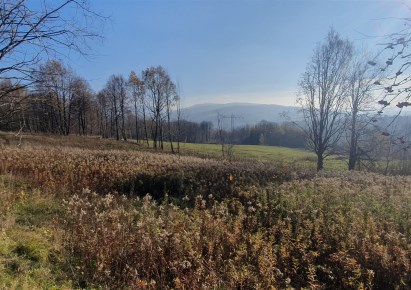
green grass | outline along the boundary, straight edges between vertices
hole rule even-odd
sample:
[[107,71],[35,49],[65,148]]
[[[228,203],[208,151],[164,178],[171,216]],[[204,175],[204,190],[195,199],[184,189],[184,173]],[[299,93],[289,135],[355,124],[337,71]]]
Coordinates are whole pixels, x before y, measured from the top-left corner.
[[[22,146],[35,146],[42,145],[60,147],[72,147],[88,149],[115,150],[146,150],[146,146],[142,143],[136,144],[135,140],[129,139],[127,142],[110,139],[103,139],[97,136],[77,136],[73,135],[67,136],[61,136],[45,134],[25,134],[22,139]],[[234,145],[234,160],[256,160],[266,162],[273,162],[286,163],[298,167],[316,169],[316,158],[315,154],[307,150],[282,147],[257,145]],[[181,153],[185,155],[194,155],[209,158],[221,158],[221,145],[213,144],[180,143]],[[324,169],[340,170],[347,168],[347,161],[331,156],[325,160]],[[0,132],[0,136],[7,141],[9,145],[17,145],[21,140],[10,133]],[[164,151],[170,152],[170,142],[164,142]],[[153,148],[152,141],[149,146]],[[177,146],[175,142],[174,146],[175,150]]]
[[[316,155],[312,152],[303,149],[274,146],[254,145],[234,145],[233,150],[233,160],[239,160],[269,162],[284,163],[300,168],[316,169]],[[222,156],[221,144],[215,144],[185,143],[180,143],[180,152],[184,155],[193,155],[206,158],[221,158]],[[343,170],[347,168],[347,160],[339,158],[336,156],[329,156],[324,163],[324,168],[334,170]],[[168,152],[171,150],[169,142],[164,142],[164,151]],[[177,143],[173,143],[174,149],[175,151],[177,147]],[[133,144],[134,140],[129,140],[129,142]],[[154,146],[150,143],[151,148]]]
[[[234,152],[234,159],[247,160],[256,160],[266,162],[281,162],[300,167],[315,169],[316,165],[316,155],[309,151],[302,149],[290,148],[274,146],[252,145],[234,145],[233,154]],[[191,154],[214,158],[221,157],[221,145],[217,144],[204,144],[182,143],[180,145],[182,154]],[[325,160],[325,169],[344,169],[348,166],[345,160],[337,159],[334,155]],[[167,144],[166,149],[169,150],[169,144]]]
[[63,261],[59,261],[58,244],[55,240],[58,236],[53,221],[59,214],[59,202],[50,195],[43,194],[37,190],[33,190],[21,179],[17,179],[11,176],[0,176],[0,196],[4,202],[0,204],[0,289],[71,289],[71,282],[67,280],[60,266]]

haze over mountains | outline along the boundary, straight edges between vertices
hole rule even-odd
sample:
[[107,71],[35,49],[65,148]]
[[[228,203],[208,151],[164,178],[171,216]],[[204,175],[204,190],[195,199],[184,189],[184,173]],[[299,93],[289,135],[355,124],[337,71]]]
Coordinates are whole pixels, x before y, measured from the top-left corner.
[[[182,119],[198,123],[200,123],[204,121],[211,122],[216,129],[218,121],[217,116],[220,114],[226,117],[223,122],[223,126],[225,129],[229,129],[231,123],[230,118],[232,114],[234,117],[234,126],[238,128],[247,125],[254,125],[264,120],[270,122],[280,123],[291,121],[302,122],[301,109],[302,108],[294,106],[287,106],[271,104],[239,103],[229,103],[225,104],[206,103],[191,106],[183,109],[182,112]],[[380,117],[378,122],[373,124],[374,126],[378,127],[382,130],[395,119],[396,127],[404,129],[410,127],[411,113],[407,109],[398,117],[398,110],[394,108],[388,110]]]
[[229,119],[233,114],[234,118],[234,123],[235,127],[241,127],[247,125],[255,125],[263,120],[271,122],[282,123],[288,120],[284,115],[289,116],[293,121],[297,118],[299,107],[286,106],[270,104],[238,103],[217,104],[208,103],[206,104],[200,104],[191,106],[183,109],[182,116],[183,119],[199,123],[203,121],[212,122],[214,126],[217,126],[217,118],[218,114],[224,115],[226,117],[224,121],[224,127],[229,127],[231,122]]

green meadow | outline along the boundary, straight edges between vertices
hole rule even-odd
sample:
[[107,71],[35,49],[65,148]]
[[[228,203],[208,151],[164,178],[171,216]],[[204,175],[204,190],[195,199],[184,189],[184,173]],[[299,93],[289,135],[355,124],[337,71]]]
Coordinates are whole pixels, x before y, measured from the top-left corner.
[[[315,169],[316,163],[316,155],[310,151],[302,149],[273,146],[253,145],[234,145],[233,150],[233,160],[239,160],[269,162],[284,163],[299,168],[304,168]],[[182,154],[196,155],[201,157],[220,158],[222,155],[221,144],[204,144],[184,143],[180,143],[180,149]],[[347,163],[345,159],[341,159],[335,156],[331,156],[325,160],[325,168],[333,170],[339,169],[343,170],[347,167]],[[166,150],[170,149],[168,142],[166,145]]]

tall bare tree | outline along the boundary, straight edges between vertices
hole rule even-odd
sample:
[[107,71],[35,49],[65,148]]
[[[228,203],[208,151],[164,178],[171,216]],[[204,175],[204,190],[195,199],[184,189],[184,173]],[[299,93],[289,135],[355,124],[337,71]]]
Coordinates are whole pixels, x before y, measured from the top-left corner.
[[[180,154],[181,152],[180,148],[181,146],[180,141],[181,143],[182,131],[181,125],[182,117],[182,101],[180,96],[176,101],[176,130],[177,148],[177,153]],[[178,87],[177,90],[178,91],[179,91]]]
[[372,121],[375,121],[374,107],[375,101],[374,91],[376,87],[376,80],[381,76],[381,72],[368,64],[367,59],[370,59],[365,53],[357,52],[350,63],[347,82],[348,86],[348,111],[349,125],[348,129],[349,133],[349,149],[348,170],[354,170],[358,160],[363,153],[367,152],[367,148],[360,148],[361,144],[361,136],[365,135],[367,129]]
[[99,121],[99,129],[100,135],[104,138],[108,138],[109,136],[109,119],[110,115],[109,108],[109,103],[108,94],[105,89],[103,89],[96,95],[97,111],[97,113]]
[[177,95],[176,92],[176,87],[165,70],[160,66],[156,67],[150,67],[143,71],[142,76],[146,91],[147,105],[152,117],[152,135],[154,148],[160,147],[163,150],[164,118],[167,118],[168,122],[170,121],[169,112],[172,97]]
[[73,114],[74,121],[77,123],[77,130],[78,134],[83,135],[87,134],[87,122],[89,119],[91,124],[91,119],[93,115],[91,110],[93,93],[87,81],[80,77],[75,77],[72,82],[71,87],[72,85],[72,93],[73,95],[71,103]]
[[112,75],[109,79],[106,84],[105,91],[110,102],[111,106],[112,119],[114,123],[115,136],[117,140],[120,140],[120,133],[123,140],[128,140],[125,132],[125,112],[126,100],[127,94],[126,81],[123,76],[119,75]]
[[331,154],[331,150],[342,135],[345,122],[345,117],[343,114],[343,108],[347,92],[347,71],[349,62],[351,58],[353,49],[352,45],[348,40],[344,40],[331,28],[324,42],[317,45],[313,56],[299,82],[300,96],[297,100],[302,108],[302,112],[305,123],[304,130],[306,134],[309,147],[314,151],[317,156],[317,170],[323,170],[324,159]]
[[73,89],[72,83],[75,77],[73,71],[69,68],[63,65],[60,61],[55,60],[51,60],[42,65],[41,65],[35,77],[37,80],[36,87],[38,92],[42,94],[43,100],[51,106],[51,111],[52,115],[50,117],[55,119],[55,124],[57,125],[58,133],[63,135],[67,135],[70,133],[71,123],[72,103],[73,93],[72,89]]
[[138,112],[139,106],[141,106],[143,111],[143,119],[144,125],[145,137],[148,143],[146,119],[144,99],[145,91],[144,82],[140,79],[134,71],[133,70],[130,74],[128,81],[128,85],[130,89],[132,97],[132,101],[134,106],[135,122],[135,129],[136,139],[138,143],[139,141],[139,129],[138,122],[139,116]]
[[176,85],[175,84],[171,82],[172,83],[167,86],[167,90],[165,95],[166,99],[166,108],[167,128],[168,137],[170,144],[171,152],[174,153],[173,139],[173,135],[174,135],[172,126],[171,121],[171,114],[172,108],[179,104],[179,100],[180,98],[177,93]]

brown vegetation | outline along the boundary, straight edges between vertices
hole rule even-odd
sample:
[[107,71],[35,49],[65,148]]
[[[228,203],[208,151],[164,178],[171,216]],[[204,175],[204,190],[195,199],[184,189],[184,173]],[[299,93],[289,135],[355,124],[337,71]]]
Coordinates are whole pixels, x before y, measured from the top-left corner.
[[[409,248],[411,236],[411,180],[407,177],[386,177],[381,175],[352,172],[342,172],[317,175],[294,171],[284,166],[241,162],[229,162],[130,150],[112,150],[29,146],[20,148],[4,147],[0,154],[1,172],[13,174],[15,180],[24,180],[34,188],[41,188],[43,199],[53,195],[60,207],[52,210],[60,215],[53,225],[55,251],[46,260],[58,266],[73,283],[71,287],[86,287],[148,289],[282,289],[288,288],[335,289],[408,289],[411,282],[411,269]],[[7,199],[12,206],[13,201],[8,194]]]
[[290,286],[298,288],[331,289],[407,289],[410,282],[410,255],[408,250],[410,223],[408,215],[410,211],[410,192],[409,179],[382,178],[378,175],[350,175],[340,177],[319,177],[311,180],[286,183],[278,187],[259,188],[245,193],[248,202],[242,202],[236,199],[227,199],[223,202],[216,202],[212,196],[195,198],[195,208],[183,210],[173,205],[166,198],[160,206],[148,196],[142,199],[108,195],[104,197],[86,191],[69,199],[65,204],[66,218],[64,226],[67,232],[65,244],[72,258],[69,262],[78,267],[76,273],[78,281],[86,281],[111,288],[126,287],[135,287],[139,289],[199,289],[203,287],[214,289],[267,289],[271,287],[282,289]]

